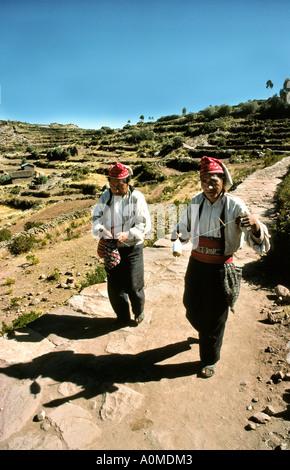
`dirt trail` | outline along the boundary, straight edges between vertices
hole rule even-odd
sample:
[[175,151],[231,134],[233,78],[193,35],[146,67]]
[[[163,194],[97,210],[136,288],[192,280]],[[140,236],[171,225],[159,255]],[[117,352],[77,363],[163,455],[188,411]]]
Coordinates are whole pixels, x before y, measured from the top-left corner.
[[[145,249],[146,295],[146,318],[140,326],[114,330],[112,323],[114,317],[107,298],[105,285],[93,286],[72,297],[67,305],[53,310],[24,329],[16,331],[12,337],[0,338],[0,363],[2,370],[0,376],[0,449],[46,449],[121,450],[271,450],[282,444],[290,446],[289,412],[287,415],[287,392],[289,397],[289,382],[282,381],[276,384],[268,381],[279,361],[286,363],[286,328],[282,325],[264,324],[263,308],[275,308],[271,290],[252,281],[264,275],[259,262],[251,264],[259,258],[246,247],[239,252],[236,263],[244,267],[245,275],[235,313],[229,315],[221,358],[213,379],[205,380],[198,377],[199,363],[197,335],[187,321],[182,303],[183,281],[191,246],[184,249],[181,257],[174,261],[168,240],[161,240],[158,247]],[[269,224],[273,209],[273,193],[290,163],[289,157],[268,169],[262,170],[249,177],[236,191],[257,217]],[[256,425],[256,429],[250,431],[246,428],[255,412],[262,411],[270,404],[276,412],[266,424]],[[41,410],[45,410],[45,419],[39,422],[35,417]],[[265,350],[270,344],[274,353],[266,355]]]

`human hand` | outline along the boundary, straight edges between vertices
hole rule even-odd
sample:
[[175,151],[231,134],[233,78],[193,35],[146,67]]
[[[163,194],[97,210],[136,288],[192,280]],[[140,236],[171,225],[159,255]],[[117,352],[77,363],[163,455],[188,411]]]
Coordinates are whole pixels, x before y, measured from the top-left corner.
[[235,223],[241,227],[245,227],[247,230],[251,230],[253,234],[257,234],[260,230],[260,226],[259,226],[258,222],[254,216],[249,213],[245,213],[235,218]]
[[124,243],[127,239],[129,235],[129,231],[125,231],[127,232],[120,232],[115,235],[116,238],[119,242]]
[[108,230],[105,228],[103,228],[102,231],[102,238],[107,239],[112,239],[113,237],[112,233]]

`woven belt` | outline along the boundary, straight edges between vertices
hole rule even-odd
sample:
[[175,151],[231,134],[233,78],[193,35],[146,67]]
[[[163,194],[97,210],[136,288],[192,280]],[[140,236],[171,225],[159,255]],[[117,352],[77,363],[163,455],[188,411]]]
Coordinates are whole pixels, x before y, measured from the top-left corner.
[[205,254],[216,255],[222,255],[222,250],[218,248],[214,248],[199,246],[194,250],[197,252]]
[[232,263],[233,261],[232,255],[223,255],[222,244],[222,240],[219,238],[215,238],[199,237],[199,243],[198,247],[194,250],[192,250],[191,255],[196,259],[203,262],[210,263],[220,264],[227,263]]
[[207,263],[220,264],[229,263],[233,263],[233,259],[232,255],[222,256],[224,255],[217,255],[201,253],[195,250],[191,250],[191,256],[195,259],[199,261]]

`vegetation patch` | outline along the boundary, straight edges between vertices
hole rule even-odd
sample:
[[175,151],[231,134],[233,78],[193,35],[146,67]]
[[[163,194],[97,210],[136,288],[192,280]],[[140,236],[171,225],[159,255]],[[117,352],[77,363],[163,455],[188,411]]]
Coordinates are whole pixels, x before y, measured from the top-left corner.
[[26,326],[30,323],[34,321],[42,315],[42,312],[30,311],[31,312],[20,315],[15,319],[12,321],[12,325],[8,326],[5,322],[2,322],[2,329],[0,330],[0,334],[3,335],[10,332],[20,328],[24,328]]
[[8,248],[11,254],[16,255],[30,251],[34,245],[35,239],[33,236],[20,235],[16,237],[9,243]]
[[81,282],[80,286],[80,290],[82,290],[87,287],[93,285],[105,282],[107,278],[107,274],[103,265],[98,265],[93,272],[90,272],[86,273],[86,279]]
[[268,258],[271,268],[275,270],[275,276],[280,278],[280,282],[285,283],[289,285],[289,281],[290,251],[290,167],[287,174],[278,188],[276,192],[276,196],[277,214],[276,219],[271,228],[272,233],[271,244],[272,248]]
[[11,231],[9,229],[5,228],[4,228],[0,230],[0,242],[3,241],[11,239],[12,235]]

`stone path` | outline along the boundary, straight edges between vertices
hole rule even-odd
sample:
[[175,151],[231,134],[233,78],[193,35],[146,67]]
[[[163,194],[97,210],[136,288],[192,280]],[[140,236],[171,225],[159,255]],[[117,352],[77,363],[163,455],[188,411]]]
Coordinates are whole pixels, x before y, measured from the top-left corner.
[[[145,248],[146,296],[146,319],[138,327],[114,328],[113,323],[114,316],[107,297],[105,284],[90,287],[72,297],[66,306],[54,309],[25,328],[0,339],[0,450],[152,450],[265,449],[259,433],[250,433],[244,430],[249,413],[245,412],[253,393],[258,393],[256,379],[258,365],[254,359],[263,345],[263,325],[258,321],[261,307],[268,303],[267,293],[243,282],[242,292],[237,304],[238,314],[229,316],[222,358],[214,379],[203,380],[198,377],[199,363],[198,346],[195,332],[186,320],[182,303],[183,281],[191,246],[185,246],[181,257],[176,260],[172,257],[172,243],[161,239],[155,248]],[[290,161],[288,157],[272,167],[258,172],[248,178],[236,191],[260,219],[268,222],[273,204],[273,194]],[[246,249],[238,253],[238,262],[243,265],[250,252]],[[240,385],[244,380],[252,385],[248,388]],[[250,261],[257,258],[252,251]]]

